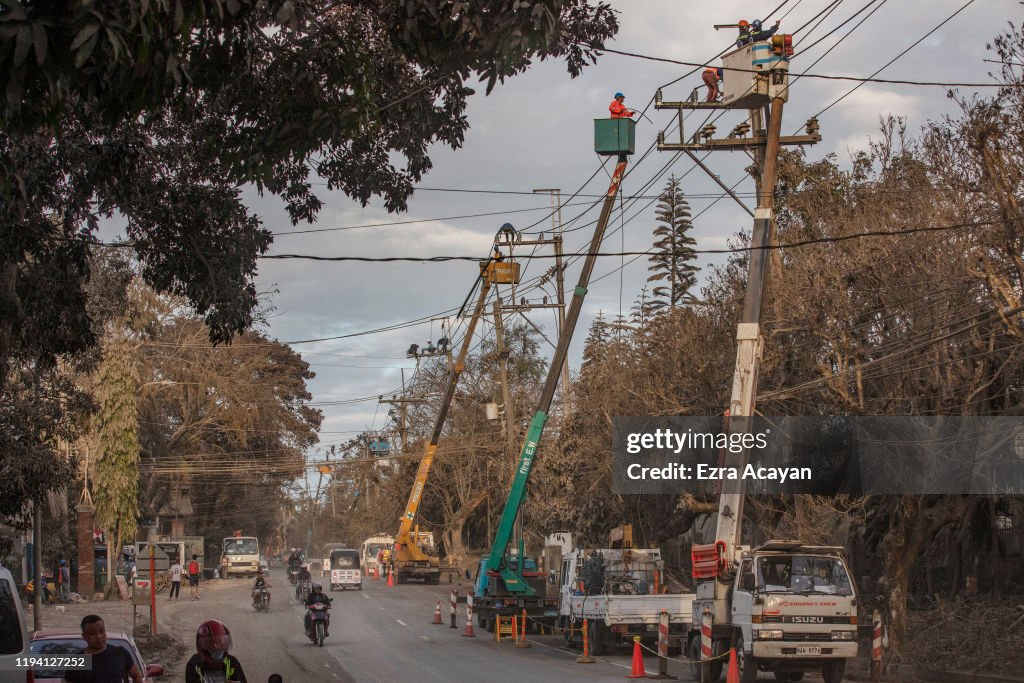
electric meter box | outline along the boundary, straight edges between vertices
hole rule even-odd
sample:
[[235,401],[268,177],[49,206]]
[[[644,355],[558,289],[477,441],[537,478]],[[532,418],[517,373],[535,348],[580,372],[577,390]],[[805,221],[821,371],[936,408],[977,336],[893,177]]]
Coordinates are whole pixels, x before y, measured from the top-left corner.
[[597,154],[608,156],[635,153],[636,122],[629,118],[607,118],[594,120],[594,128],[595,150]]
[[785,55],[774,53],[771,41],[760,41],[743,46],[723,56],[723,104],[731,108],[757,108],[765,105],[777,97],[788,102],[789,78],[789,60]]

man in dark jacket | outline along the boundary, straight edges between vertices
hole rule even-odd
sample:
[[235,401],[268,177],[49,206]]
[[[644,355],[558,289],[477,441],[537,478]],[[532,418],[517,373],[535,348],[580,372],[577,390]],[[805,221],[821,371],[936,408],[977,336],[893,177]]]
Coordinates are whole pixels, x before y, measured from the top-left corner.
[[[316,582],[312,584],[312,589],[304,603],[307,609],[304,622],[305,628],[307,635],[310,633],[312,625],[311,614],[309,609],[313,604],[322,603],[330,607],[332,601],[330,597],[323,593],[321,584]],[[324,633],[325,637],[329,635],[330,615],[328,610],[325,625]]]

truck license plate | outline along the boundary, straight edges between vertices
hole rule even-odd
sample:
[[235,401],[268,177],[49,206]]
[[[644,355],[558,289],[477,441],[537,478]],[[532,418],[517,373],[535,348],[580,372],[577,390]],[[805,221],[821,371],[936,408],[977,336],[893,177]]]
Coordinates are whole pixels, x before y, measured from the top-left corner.
[[817,656],[821,656],[821,647],[796,647],[796,655]]

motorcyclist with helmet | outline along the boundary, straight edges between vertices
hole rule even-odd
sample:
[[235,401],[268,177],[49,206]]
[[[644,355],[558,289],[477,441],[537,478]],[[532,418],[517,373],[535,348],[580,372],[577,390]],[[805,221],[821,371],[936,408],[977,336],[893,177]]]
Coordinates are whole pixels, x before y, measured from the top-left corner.
[[258,569],[257,573],[251,593],[251,597],[255,607],[257,597],[262,589],[266,589],[267,594],[266,597],[268,604],[271,596],[269,589],[270,585],[266,578],[262,569]]
[[217,681],[248,683],[239,660],[227,652],[231,646],[231,635],[226,625],[216,619],[202,622],[197,631],[196,640],[197,653],[193,655],[186,665],[185,683],[210,683]]
[[[304,621],[305,630],[308,637],[311,632],[312,624],[312,619],[311,612],[309,608],[316,603],[322,603],[326,605],[330,608],[332,601],[330,597],[323,593],[322,586],[319,582],[314,582],[310,592],[306,598],[304,603],[307,609]],[[324,633],[325,637],[329,635],[330,617],[330,613],[328,610],[326,614]]]

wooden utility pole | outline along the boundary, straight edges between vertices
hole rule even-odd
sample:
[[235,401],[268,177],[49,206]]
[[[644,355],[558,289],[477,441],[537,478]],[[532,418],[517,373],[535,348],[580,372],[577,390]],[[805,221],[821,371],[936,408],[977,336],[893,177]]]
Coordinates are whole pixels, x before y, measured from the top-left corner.
[[[563,250],[563,243],[560,188],[545,188],[543,189],[534,189],[533,193],[548,193],[552,200],[552,224],[554,236],[555,267],[554,265],[557,292],[558,314],[558,335],[560,335],[565,322],[564,270],[562,262]],[[568,409],[570,381],[568,358],[566,358],[563,367],[561,376],[564,408],[563,413],[568,415]]]
[[515,451],[514,411],[512,403],[508,381],[507,354],[504,343],[504,333],[502,315],[502,300],[498,296],[493,304],[496,345],[496,349],[499,365],[499,372],[505,421],[506,453],[509,457],[515,456],[518,462],[518,455]]

